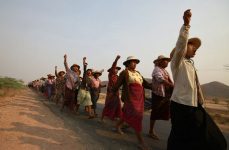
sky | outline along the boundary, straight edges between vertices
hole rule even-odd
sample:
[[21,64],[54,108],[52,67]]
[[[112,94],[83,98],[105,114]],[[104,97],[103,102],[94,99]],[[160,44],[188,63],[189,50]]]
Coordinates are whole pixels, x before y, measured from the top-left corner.
[[[88,67],[95,69],[106,69],[100,79],[107,80],[107,70],[111,65],[117,55],[121,56],[118,65],[124,68],[122,64],[128,56],[135,56],[141,61],[136,67],[145,78],[151,78],[151,74],[154,68],[153,61],[160,55],[169,56],[170,52],[175,46],[178,36],[180,28],[183,23],[183,12],[187,9],[191,9],[192,14],[190,33],[190,37],[199,37],[202,41],[202,45],[198,50],[194,59],[201,84],[216,81],[229,85],[229,66],[229,46],[229,0],[210,0],[206,1],[194,0],[185,1],[181,0],[86,0],[0,0],[0,76],[6,76],[20,79],[27,82],[44,77],[50,73],[54,74],[54,69],[57,65],[59,70],[64,70],[63,59],[65,53],[67,56],[69,66],[76,63],[82,66],[82,58],[87,56]],[[170,66],[166,69],[170,72]]]

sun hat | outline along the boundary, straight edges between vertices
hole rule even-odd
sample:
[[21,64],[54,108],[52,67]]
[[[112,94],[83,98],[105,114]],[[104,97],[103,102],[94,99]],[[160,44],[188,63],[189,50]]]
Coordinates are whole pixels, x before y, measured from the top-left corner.
[[63,71],[59,71],[58,73],[59,77],[61,73],[65,74],[65,72]]
[[[117,66],[116,69],[119,70],[122,68]],[[112,68],[110,68],[106,71],[109,72],[110,72]]]
[[190,43],[194,45],[197,49],[201,46],[201,40],[197,37],[193,37],[195,38],[190,38],[188,41],[188,43]]
[[95,70],[95,72],[94,70],[92,74],[94,74],[92,75],[99,74],[100,77],[102,74],[102,72],[97,70]]
[[77,64],[73,64],[70,68],[72,71],[72,68],[76,66],[76,68],[77,66],[79,70],[80,68],[81,67]]
[[46,78],[45,77],[41,77],[40,80],[45,80]]
[[49,77],[55,77],[55,75],[51,74],[46,75]]
[[166,57],[163,55],[159,55],[158,58],[153,61],[153,63],[160,62],[158,61],[165,60],[170,61],[171,59],[167,57]]
[[123,62],[123,65],[127,66],[125,65],[130,61],[134,61],[132,60],[137,61],[137,65],[140,61],[140,60],[133,56],[128,56],[130,57],[127,57],[126,61]]

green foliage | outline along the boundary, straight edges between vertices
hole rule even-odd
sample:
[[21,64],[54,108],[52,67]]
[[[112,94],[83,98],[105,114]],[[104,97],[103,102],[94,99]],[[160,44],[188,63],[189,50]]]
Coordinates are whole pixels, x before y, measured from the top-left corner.
[[24,87],[23,82],[22,80],[18,80],[13,78],[7,77],[0,77],[0,89],[6,89],[4,88],[15,89],[20,89]]

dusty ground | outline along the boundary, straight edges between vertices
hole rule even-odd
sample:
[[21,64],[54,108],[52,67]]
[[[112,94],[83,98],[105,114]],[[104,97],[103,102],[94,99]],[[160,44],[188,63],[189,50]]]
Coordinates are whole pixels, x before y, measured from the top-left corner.
[[[11,98],[5,98],[0,100],[0,150],[70,150],[74,149],[81,150],[133,150],[137,149],[136,145],[136,141],[133,130],[130,129],[126,130],[124,135],[119,135],[111,130],[113,123],[107,120],[104,124],[98,122],[98,118],[91,120],[87,119],[82,107],[80,111],[80,115],[69,114],[69,111],[60,112],[60,107],[51,102],[49,102],[44,98],[29,89],[25,89],[21,94]],[[143,124],[144,127],[143,134],[144,139],[149,148],[155,150],[162,150],[166,149],[166,143],[170,129],[170,123],[165,121],[158,121],[156,124],[156,131],[160,137],[160,141],[156,141],[149,138],[147,134],[149,127],[149,113],[145,113]],[[221,127],[227,139],[229,139],[229,131],[225,128]],[[99,108],[100,112],[104,106],[100,100]]]

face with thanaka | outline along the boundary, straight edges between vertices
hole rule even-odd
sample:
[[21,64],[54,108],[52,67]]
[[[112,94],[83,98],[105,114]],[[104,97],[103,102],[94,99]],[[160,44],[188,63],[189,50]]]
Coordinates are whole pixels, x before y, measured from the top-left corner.
[[131,60],[127,63],[126,67],[127,65],[128,69],[133,70],[137,69],[136,68],[137,63],[138,65],[138,61],[136,60]]

